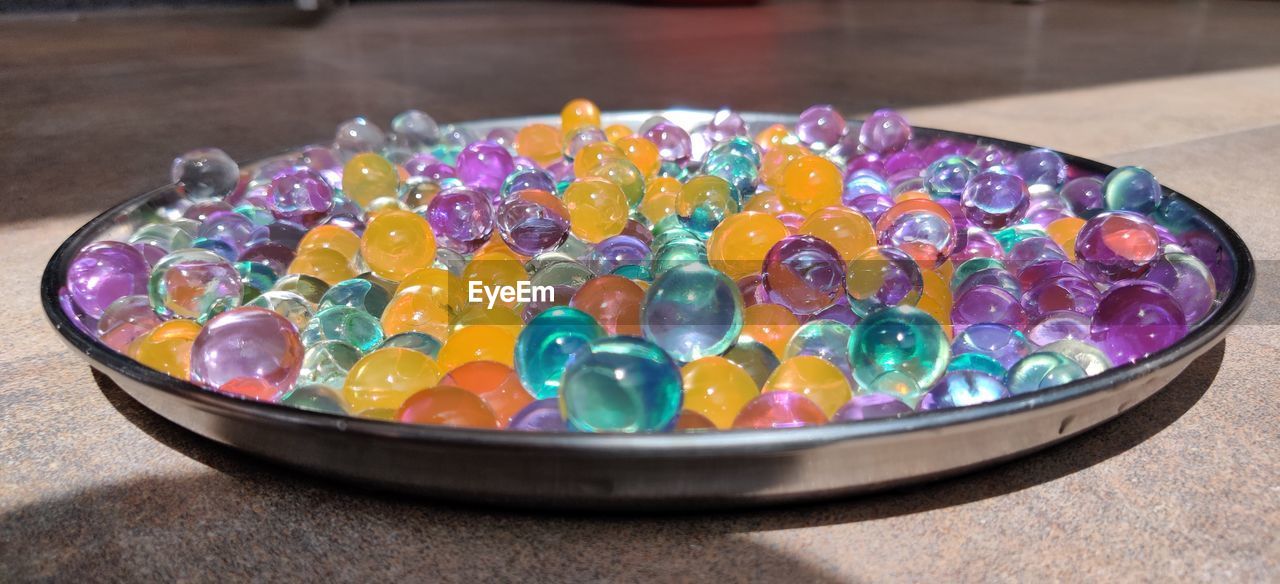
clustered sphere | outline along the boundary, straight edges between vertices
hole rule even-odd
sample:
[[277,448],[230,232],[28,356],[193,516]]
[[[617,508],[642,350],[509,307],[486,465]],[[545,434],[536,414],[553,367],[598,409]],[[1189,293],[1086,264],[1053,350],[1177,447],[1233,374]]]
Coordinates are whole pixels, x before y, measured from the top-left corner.
[[579,98],[564,106],[558,125],[539,123],[477,135],[412,110],[395,117],[388,133],[361,117],[340,124],[334,141],[244,169],[213,147],[185,153],[171,167],[180,203],[124,240],[91,242],[71,260],[61,298],[63,309],[88,334],[150,368],[224,394],[320,412],[410,423],[525,431],[652,432],[794,427],[910,415],[920,411],[962,407],[1043,390],[1142,359],[1175,343],[1214,312],[1225,284],[1221,250],[1148,172],[1135,166],[1093,177],[1050,150],[1010,151],[1000,145],[921,135],[898,112],[879,110],[860,123],[823,104],[804,110],[794,126],[756,127],[728,108],[693,129],[656,116],[637,127],[604,124],[597,105]]

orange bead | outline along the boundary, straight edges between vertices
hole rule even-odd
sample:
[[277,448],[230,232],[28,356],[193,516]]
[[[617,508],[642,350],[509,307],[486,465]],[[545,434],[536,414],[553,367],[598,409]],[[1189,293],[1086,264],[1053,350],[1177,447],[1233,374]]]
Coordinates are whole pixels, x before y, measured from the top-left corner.
[[611,142],[617,143],[619,140],[633,135],[633,131],[627,126],[620,124],[614,124],[605,128],[604,131],[607,139]]
[[499,363],[488,361],[473,361],[460,366],[446,374],[440,381],[441,385],[458,387],[474,393],[488,405],[495,415],[500,428],[506,428],[513,416],[534,400],[533,396],[522,386],[518,376],[512,368]]
[[907,191],[897,195],[894,199],[895,203],[911,200],[919,200],[932,201],[931,197],[925,193],[918,191]]
[[870,221],[859,212],[842,206],[833,206],[817,210],[802,223],[798,233],[816,237],[830,244],[838,251],[845,262],[850,261],[877,243],[876,233]]
[[396,413],[396,420],[405,423],[488,429],[498,429],[500,425],[492,409],[479,397],[467,390],[446,385],[441,385],[419,392],[408,398]]
[[[516,287],[519,282],[528,280],[529,276],[522,261],[514,255],[502,251],[494,250],[476,254],[464,268],[461,279],[466,283],[466,297],[469,301],[474,295],[483,294],[483,290],[500,290],[504,287]],[[512,309],[520,306],[518,298],[513,296],[505,300],[499,298],[496,303]]]
[[185,380],[190,377],[190,362],[192,346],[202,327],[194,321],[180,319],[163,322],[136,339],[130,344],[126,351],[129,357],[151,368],[167,374],[173,377]]
[[852,389],[845,374],[834,365],[820,357],[809,355],[801,355],[786,359],[776,368],[765,383],[762,392],[779,391],[790,391],[805,396],[818,405],[828,418],[852,398]]
[[609,335],[643,336],[640,324],[640,317],[646,291],[635,282],[619,275],[605,275],[587,281],[573,296],[569,305],[591,315]]
[[545,124],[531,124],[522,128],[517,134],[514,141],[514,146],[517,154],[531,159],[541,165],[546,166],[555,162],[562,157],[563,145],[561,133],[558,128]]
[[562,134],[567,135],[579,128],[586,126],[601,126],[601,115],[599,107],[589,100],[578,98],[567,103],[561,111],[561,128]]
[[437,245],[431,227],[423,217],[411,212],[399,210],[389,210],[378,215],[368,224],[361,240],[362,257],[376,275],[397,282],[416,271],[430,266],[434,263]]
[[755,142],[763,151],[767,151],[778,145],[793,145],[798,143],[798,139],[784,124],[773,124],[757,134],[755,138]]
[[808,149],[802,146],[791,144],[782,144],[766,151],[761,159],[760,178],[765,184],[775,191],[780,191],[783,186],[784,171],[791,162],[801,157],[809,155]]
[[775,216],[788,210],[779,197],[776,191],[768,190],[764,190],[757,193],[749,199],[742,209],[744,211],[760,212]]
[[679,414],[675,422],[674,431],[679,432],[699,432],[716,430],[716,426],[711,421],[701,414],[690,410],[682,410]]
[[578,177],[584,177],[589,176],[593,170],[607,160],[625,158],[623,151],[617,146],[609,142],[602,142],[590,143],[580,149],[573,161],[574,174]]
[[323,281],[331,286],[345,280],[354,278],[357,274],[352,265],[352,260],[335,249],[327,248],[317,248],[297,255],[291,263],[288,269],[288,274],[302,274],[312,276]]
[[414,288],[405,292],[396,294],[385,308],[381,318],[381,322],[384,333],[388,337],[400,333],[413,331],[427,334],[437,339],[444,339],[448,334],[451,315],[449,308],[449,299],[444,293],[434,292],[425,288]]
[[722,357],[708,355],[687,364],[681,369],[685,409],[702,414],[718,428],[727,429],[732,426],[734,419],[742,408],[760,393],[755,382],[746,371],[736,364]]
[[676,212],[676,200],[682,189],[682,185],[679,180],[672,177],[655,177],[647,182],[644,196],[638,208],[639,212],[652,224],[656,224]]
[[746,308],[744,312],[744,324],[740,337],[750,338],[765,345],[777,356],[783,356],[787,346],[795,332],[800,327],[800,322],[792,311],[780,305],[768,303],[759,303]]
[[218,388],[219,392],[230,394],[234,396],[256,401],[273,402],[278,402],[283,392],[278,388],[266,381],[255,377],[237,377],[226,382]]
[[314,227],[305,234],[299,243],[296,253],[300,255],[316,249],[331,249],[352,260],[360,250],[360,237],[349,230],[339,226],[326,224]]
[[361,413],[369,410],[398,409],[408,397],[422,390],[436,385],[440,377],[440,368],[436,361],[425,354],[415,350],[397,347],[385,347],[366,354],[350,369],[344,383],[343,398],[352,413]]
[[843,190],[842,172],[833,162],[815,155],[806,155],[791,161],[783,170],[779,194],[783,202],[799,209],[801,213],[808,215],[821,208],[840,204]]
[[1078,234],[1086,222],[1082,219],[1077,217],[1063,217],[1052,222],[1045,228],[1049,237],[1059,244],[1073,263],[1076,259],[1075,245]]
[[493,325],[472,325],[458,330],[448,337],[441,348],[438,356],[440,365],[446,372],[472,361],[493,361],[513,367],[516,336],[511,335],[504,327]]
[[736,281],[744,277],[761,271],[765,254],[780,240],[788,236],[789,232],[784,224],[772,215],[754,212],[732,214],[715,227],[707,243],[707,255],[710,265]]
[[617,146],[628,160],[632,162],[641,172],[644,177],[652,177],[658,170],[661,162],[658,149],[651,141],[640,137],[632,136],[621,137],[616,142]]
[[343,193],[350,199],[365,208],[373,201],[380,198],[396,198],[401,177],[395,165],[376,153],[366,152],[355,155],[344,167],[342,182]]

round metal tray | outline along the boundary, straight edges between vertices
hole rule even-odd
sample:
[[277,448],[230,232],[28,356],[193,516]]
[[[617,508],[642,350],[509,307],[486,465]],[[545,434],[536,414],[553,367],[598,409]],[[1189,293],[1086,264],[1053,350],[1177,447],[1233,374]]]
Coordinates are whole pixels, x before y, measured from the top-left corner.
[[[1179,343],[1144,360],[1054,388],[981,405],[921,413],[904,417],[785,430],[745,430],[695,434],[611,435],[493,431],[404,424],[324,414],[224,396],[142,366],[80,331],[59,307],[58,296],[71,256],[87,242],[120,238],[180,196],[170,186],[126,200],[85,224],[61,245],[47,265],[41,285],[42,302],[50,322],[73,349],[145,407],[198,434],[244,452],[317,473],[380,488],[463,500],[525,506],[618,510],[724,507],[832,497],[943,477],[1032,452],[1107,421],[1159,391],[1195,359],[1219,342],[1250,300],[1255,277],[1254,261],[1240,237],[1219,218],[1189,199],[1189,208],[1199,215],[1198,225],[1216,237],[1234,272],[1220,308]],[[659,113],[689,129],[710,119],[711,111],[676,110],[606,114],[604,122],[636,125]],[[457,124],[479,132],[554,119],[548,115]],[[991,138],[920,128],[918,134],[982,140],[1020,151],[1030,146]],[[772,122],[793,123],[795,116],[745,114],[754,131]],[[1085,171],[1106,174],[1112,166],[1064,154],[1069,163]],[[1186,198],[1166,188],[1166,196]]]

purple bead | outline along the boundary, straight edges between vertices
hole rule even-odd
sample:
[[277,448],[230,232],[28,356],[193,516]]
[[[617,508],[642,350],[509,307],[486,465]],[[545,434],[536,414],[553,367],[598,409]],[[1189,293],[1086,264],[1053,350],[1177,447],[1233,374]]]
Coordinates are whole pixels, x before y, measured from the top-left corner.
[[888,109],[882,109],[876,111],[865,120],[860,128],[859,137],[860,144],[869,151],[883,153],[895,151],[904,147],[910,140],[912,136],[912,129],[903,116],[895,111]]
[[1031,318],[1038,318],[1048,313],[1058,311],[1072,311],[1082,314],[1092,314],[1096,308],[1100,296],[1094,284],[1086,278],[1070,276],[1058,276],[1033,283],[1022,296],[1023,305]]
[[771,301],[790,309],[798,315],[814,314],[833,305],[844,293],[845,265],[838,252],[828,243],[812,236],[796,235],[783,238],[767,252],[763,265],[763,285]]
[[830,320],[842,323],[851,326],[856,325],[862,318],[853,311],[846,298],[840,298],[836,304],[817,313],[810,317],[806,317],[806,322],[813,320]]
[[[903,150],[890,155],[884,160],[883,173],[891,177],[890,184],[899,184],[906,178],[919,178],[926,163],[915,151]],[[892,177],[902,175],[896,182]]]
[[1103,197],[1103,184],[1101,179],[1091,176],[1086,176],[1073,179],[1067,182],[1059,191],[1059,196],[1071,211],[1077,216],[1084,219],[1092,218],[1105,210],[1105,203]]
[[153,309],[147,296],[143,295],[132,295],[119,298],[109,306],[97,324],[97,337],[110,347],[121,353],[136,339],[164,321]]
[[498,145],[511,152],[514,148],[514,143],[517,133],[514,129],[507,127],[499,127],[489,131],[485,138],[485,140]]
[[767,292],[763,285],[763,276],[760,274],[753,274],[744,277],[736,282],[739,291],[743,297],[744,303],[744,308],[757,304],[770,303]]
[[232,205],[222,200],[210,200],[195,202],[183,212],[183,217],[189,219],[199,222],[203,222],[210,215],[214,213],[224,211],[228,212],[233,211]]
[[76,304],[68,288],[64,286],[59,290],[58,297],[59,304],[62,311],[79,331],[91,337],[96,336],[96,329],[97,323],[95,319],[87,315]]
[[280,244],[292,250],[297,248],[309,229],[299,224],[284,220],[277,220],[265,227],[265,233],[259,233],[251,243],[253,245],[267,241]]
[[913,412],[912,408],[898,398],[891,395],[872,393],[874,394],[856,395],[833,415],[832,422],[848,422],[902,416]]
[[494,224],[494,212],[488,195],[480,191],[468,188],[451,188],[438,193],[427,206],[427,219],[433,229],[438,243],[442,246],[464,254],[477,250],[490,238]]
[[951,255],[949,259],[957,266],[973,258],[986,257],[998,259],[1004,258],[1003,248],[991,233],[986,230],[976,226],[968,226],[964,231],[964,235],[957,238],[963,240],[963,244],[958,243],[957,249]]
[[844,134],[846,129],[846,121],[832,105],[814,105],[801,113],[796,124],[796,133],[801,142],[810,147],[817,150],[824,150],[836,144]]
[[999,267],[991,267],[974,272],[966,277],[954,287],[953,293],[957,296],[961,295],[970,289],[977,286],[993,286],[1006,291],[1016,297],[1021,297],[1023,292],[1020,282],[1008,271]]
[[568,160],[572,161],[585,146],[595,143],[606,142],[607,137],[601,128],[593,126],[585,126],[575,129],[570,133],[565,141],[565,156]]
[[276,218],[308,225],[313,225],[324,218],[333,207],[333,192],[329,185],[319,173],[304,167],[298,167],[278,176],[271,181],[267,200],[268,208]]
[[988,322],[971,325],[957,334],[951,346],[953,357],[969,353],[978,353],[994,359],[1007,369],[1033,351],[1033,347],[1021,331],[1007,325]]
[[716,143],[723,142],[735,137],[745,137],[750,135],[747,124],[740,114],[726,107],[724,107],[716,111],[706,128],[708,136]]
[[256,307],[241,307],[217,315],[206,324],[193,343],[191,359],[191,381],[216,389],[234,378],[249,377],[260,379],[283,391],[291,389],[299,374],[304,354],[304,349],[294,325],[282,316],[270,310]]
[[295,257],[295,251],[289,247],[279,243],[268,241],[254,244],[240,254],[239,260],[260,263],[270,268],[279,275],[284,274]]
[[1213,276],[1206,265],[1196,257],[1176,247],[1168,247],[1152,265],[1149,271],[1143,276],[1144,280],[1161,285],[1178,301],[1183,310],[1189,325],[1197,324],[1206,318],[1217,305],[1216,285]]
[[1158,256],[1159,250],[1159,237],[1149,218],[1130,212],[1117,211],[1102,213],[1087,221],[1078,234],[1076,242],[1077,263],[1087,275],[1100,282],[1109,282],[1139,277],[1147,271]]
[[480,141],[469,144],[459,153],[456,163],[457,177],[467,186],[497,195],[506,177],[515,169],[511,154],[502,146],[496,143],[487,141]]
[[1067,165],[1062,156],[1053,151],[1041,148],[1021,153],[1015,157],[1013,165],[1014,172],[1023,179],[1028,186],[1040,186],[1055,190],[1066,182],[1067,176]]
[[68,290],[77,307],[92,319],[98,319],[110,304],[120,297],[147,293],[147,284],[150,272],[150,264],[136,248],[125,243],[112,241],[100,241],[85,246],[72,260],[68,268],[66,279]]
[[528,168],[526,169],[518,169],[506,178],[501,189],[501,194],[503,199],[509,198],[514,194],[524,190],[539,190],[551,193],[556,193],[556,181],[550,172],[539,168]]
[[522,156],[515,156],[513,159],[513,163],[516,169],[538,169],[542,167],[539,164],[530,158]]
[[970,221],[993,230],[1001,228],[1016,222],[1021,219],[1029,204],[1029,194],[1023,180],[1014,175],[990,171],[984,171],[976,176],[965,188],[962,198],[966,214]]
[[512,197],[502,202],[496,212],[496,222],[499,233],[503,240],[516,252],[528,256],[534,256],[557,248],[567,240],[570,227],[567,211],[559,199],[544,191],[530,190],[515,193]]
[[980,144],[974,146],[967,156],[971,160],[978,164],[979,168],[985,170],[989,170],[1009,167],[1013,161],[1013,156],[998,145],[992,144]]
[[557,398],[548,398],[535,401],[527,405],[513,416],[508,426],[508,430],[519,431],[546,432],[567,432],[567,426],[561,415]]
[[971,325],[982,323],[993,323],[1004,324],[1019,330],[1024,330],[1028,323],[1026,314],[1017,297],[1004,289],[989,285],[979,285],[968,289],[955,297],[951,313],[952,323],[958,334]]
[[692,154],[692,141],[688,133],[682,128],[670,122],[660,122],[645,133],[644,137],[653,143],[658,149],[660,158],[665,161],[681,164],[688,162]]
[[1047,237],[1029,237],[1014,244],[1005,254],[1005,263],[1014,273],[1019,273],[1030,265],[1050,260],[1068,261],[1067,255],[1055,241]]
[[307,147],[302,151],[301,164],[321,174],[330,186],[341,184],[343,164],[335,151],[327,146],[312,145]]
[[457,172],[454,167],[442,162],[426,165],[422,170],[421,179],[428,180],[438,183],[447,179],[457,178]]
[[153,266],[168,253],[168,249],[153,241],[143,241],[130,244],[140,252],[148,263]]
[[846,176],[859,171],[868,171],[882,177],[884,173],[884,160],[880,153],[874,152],[869,152],[853,158],[849,160],[846,166]]
[[858,197],[847,203],[851,207],[867,217],[873,224],[878,221],[879,217],[885,212],[893,206],[894,202],[887,194],[869,194]]
[[557,181],[563,181],[573,179],[573,166],[571,161],[565,159],[561,159],[547,166],[546,169],[553,177]]
[[266,238],[266,231],[264,227],[255,224],[243,215],[233,212],[215,212],[207,217],[200,225],[197,231],[197,238],[204,238],[223,242],[238,252],[252,243]]
[[972,370],[958,370],[946,373],[921,399],[917,407],[921,411],[956,408],[990,402],[1010,396],[1009,392],[1003,381],[988,374]]
[[1089,341],[1091,337],[1092,320],[1091,316],[1068,310],[1045,313],[1034,320],[1027,332],[1027,338],[1040,347],[1061,340],[1068,339],[1082,341]]
[[618,235],[604,239],[596,245],[587,261],[587,266],[597,274],[602,275],[610,274],[620,266],[629,265],[644,265],[650,259],[651,254],[649,246],[639,239],[625,235]]
[[962,156],[973,150],[974,144],[949,138],[939,138],[934,140],[924,147],[921,154],[926,161],[937,161],[948,156]]
[[1154,283],[1141,281],[1124,281],[1116,284],[1103,295],[1093,318],[1092,339],[1116,364],[1130,363],[1173,345],[1187,334],[1186,318],[1180,305],[1164,288]]
[[1213,231],[1208,229],[1194,229],[1181,234],[1184,249],[1199,259],[1207,266],[1214,278],[1216,289],[1221,291],[1230,289],[1235,277],[1235,264],[1230,253],[1224,244],[1222,238]]
[[653,240],[653,235],[651,230],[638,220],[634,219],[630,219],[623,229],[620,235],[626,235],[638,239],[647,246],[651,245]]
[[441,162],[434,155],[424,152],[413,154],[404,164],[405,172],[409,175],[411,183],[415,179],[428,179],[427,172],[428,168],[432,165]]
[[1088,279],[1080,268],[1066,259],[1049,258],[1043,260],[1024,265],[1017,274],[1018,280],[1024,289],[1029,289],[1035,285],[1058,277],[1069,276]]

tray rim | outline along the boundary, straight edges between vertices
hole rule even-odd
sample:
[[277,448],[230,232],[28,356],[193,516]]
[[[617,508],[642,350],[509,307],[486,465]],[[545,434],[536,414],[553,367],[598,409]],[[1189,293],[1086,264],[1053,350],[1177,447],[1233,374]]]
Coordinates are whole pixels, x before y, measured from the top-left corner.
[[[1177,343],[1134,364],[1122,365],[1057,387],[977,405],[916,413],[901,417],[780,430],[730,430],[702,433],[600,434],[568,432],[523,432],[416,425],[303,410],[277,404],[247,400],[210,391],[147,367],[115,351],[80,330],[61,309],[58,293],[64,282],[66,267],[74,253],[114,222],[114,218],[173,188],[171,183],[128,198],[112,206],[79,227],[60,244],[47,263],[41,279],[40,294],[46,317],[67,342],[94,366],[107,367],[139,383],[178,398],[197,408],[229,416],[305,426],[314,429],[432,443],[437,446],[498,449],[510,451],[555,449],[618,456],[651,457],[711,457],[747,453],[781,452],[808,449],[838,442],[925,431],[956,425],[974,423],[1068,402],[1121,386],[1209,348],[1243,312],[1253,296],[1257,272],[1252,254],[1240,235],[1225,221],[1202,204],[1161,183],[1165,195],[1180,198],[1220,232],[1237,265],[1232,288],[1216,311]],[[607,112],[603,121],[641,120],[657,115],[689,119],[709,119],[713,110],[677,109]],[[944,136],[989,143],[1018,150],[1038,148],[1024,143],[982,135],[923,127],[912,127],[918,134]],[[555,119],[552,115],[483,119],[453,124],[467,128],[493,128]],[[1098,161],[1056,150],[1070,164],[1102,175],[1116,167]],[[796,119],[795,115],[739,111],[747,121],[787,123]],[[257,164],[279,155],[261,158]]]

